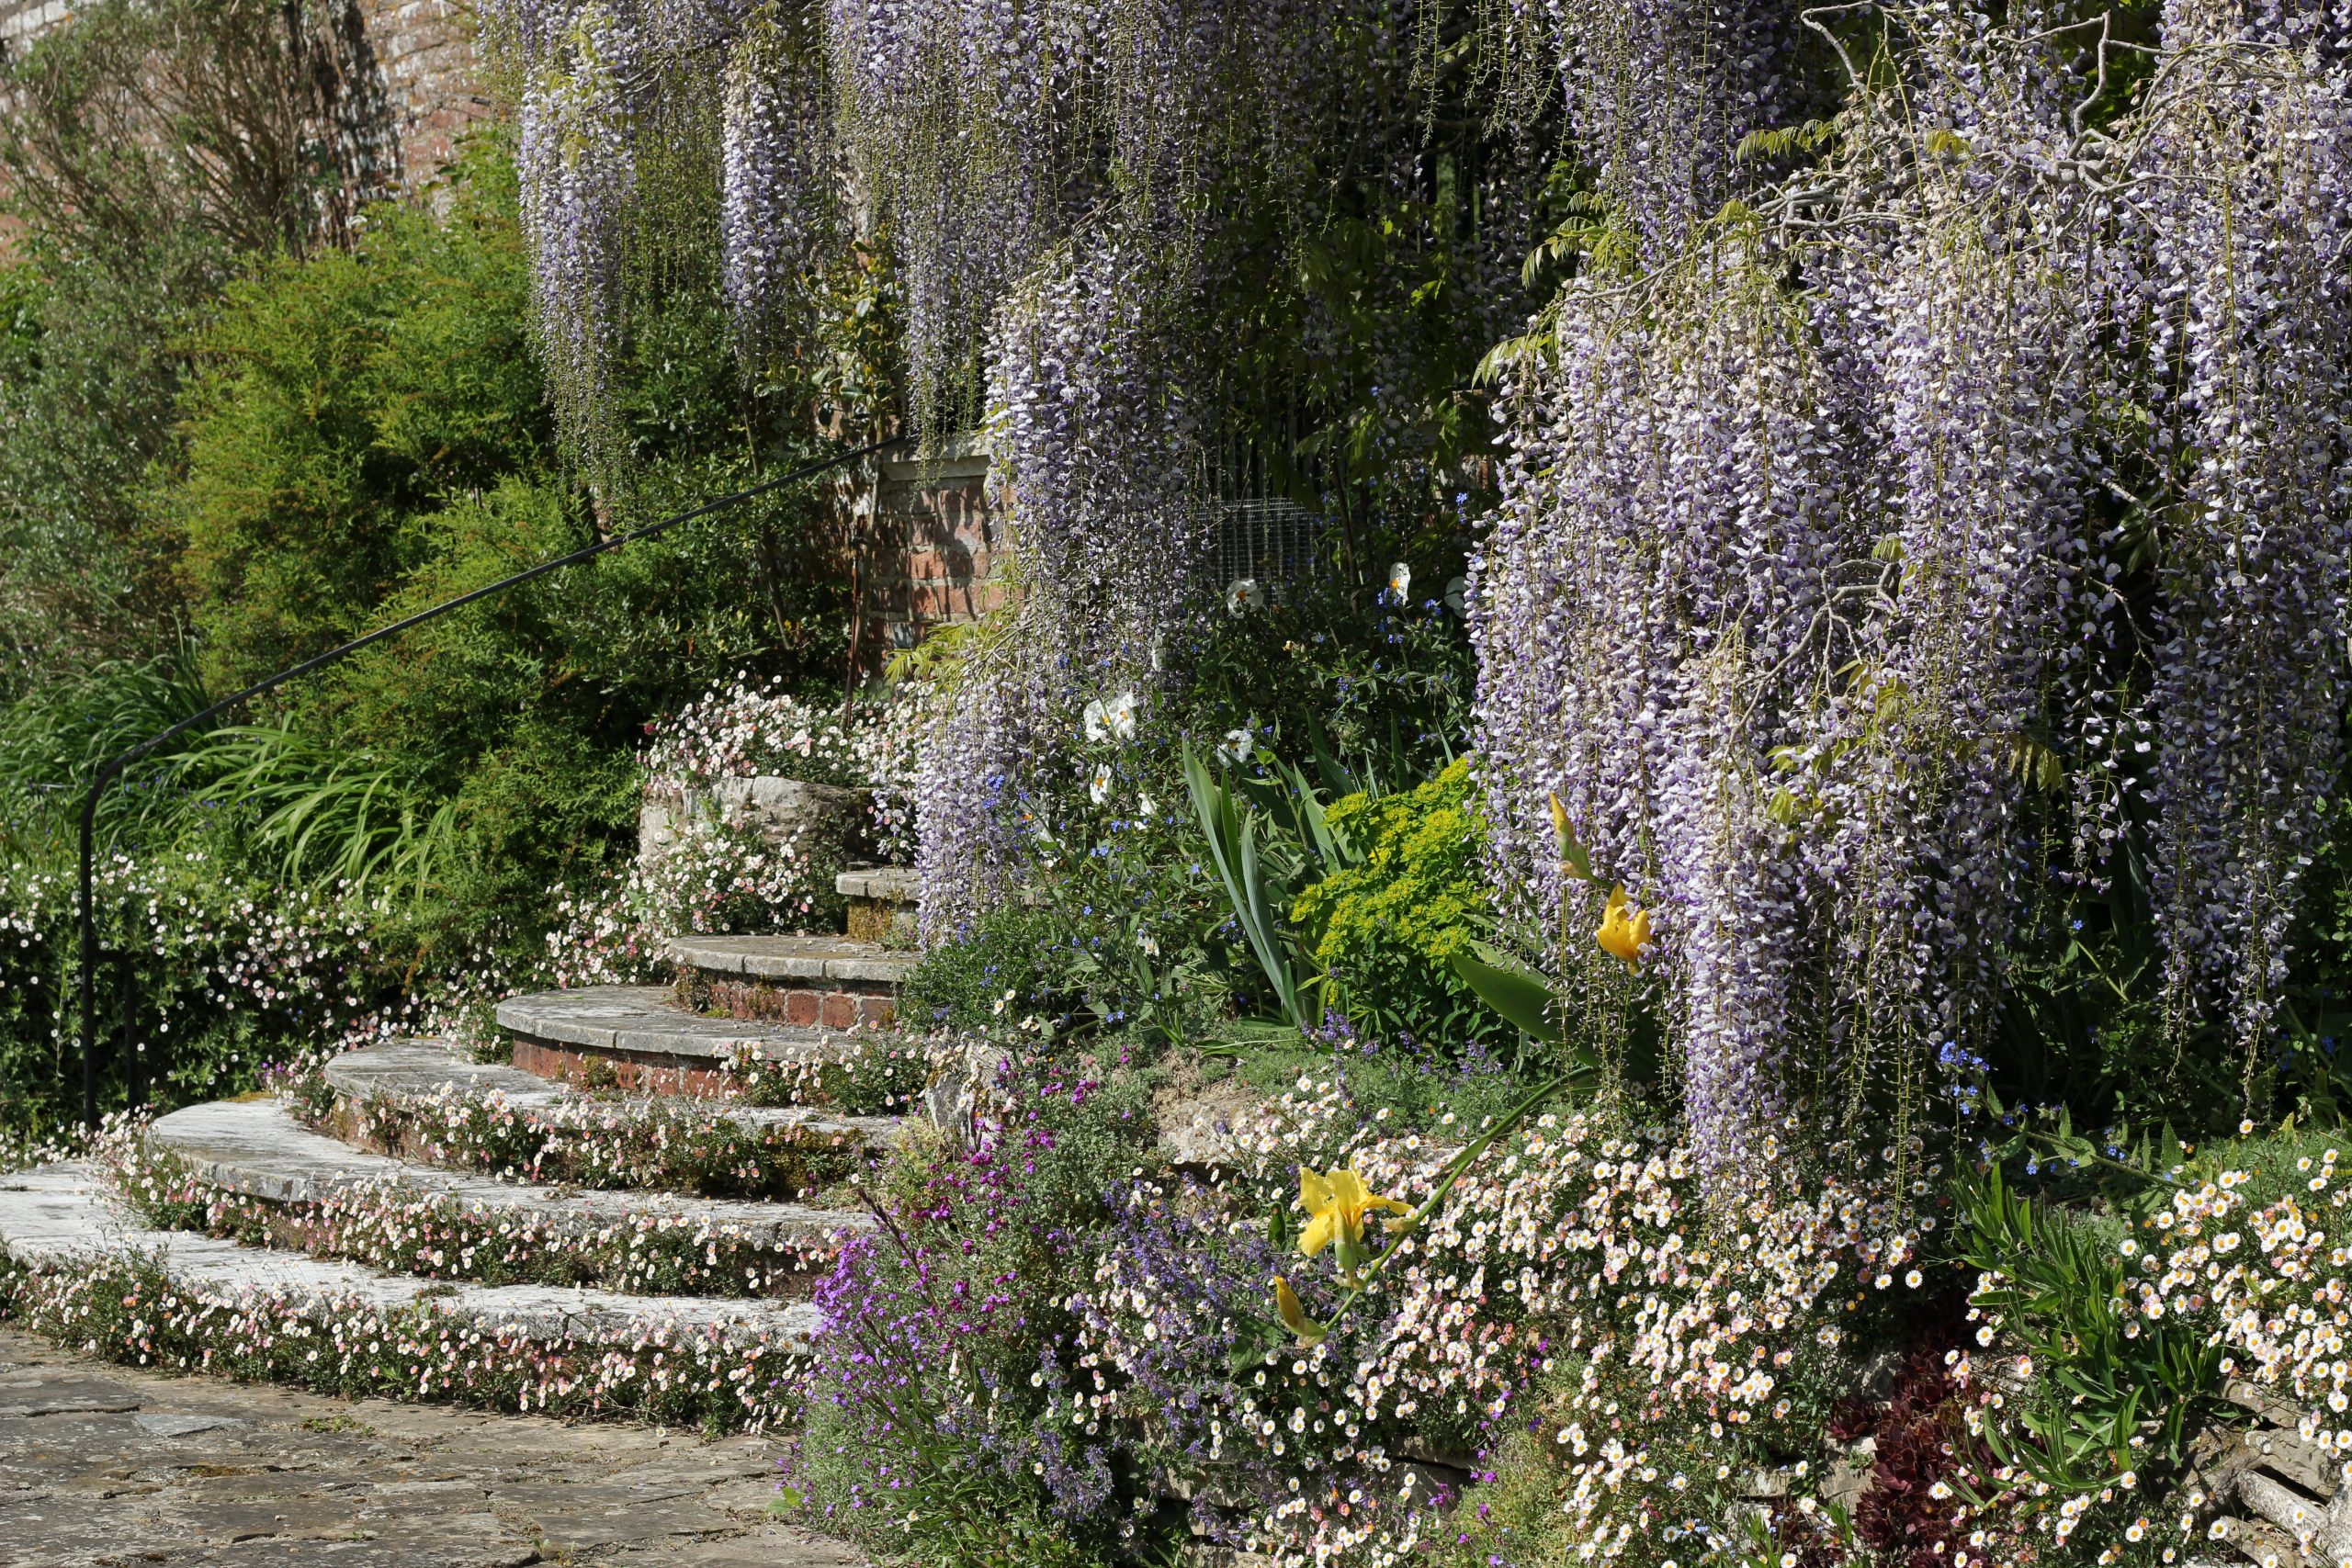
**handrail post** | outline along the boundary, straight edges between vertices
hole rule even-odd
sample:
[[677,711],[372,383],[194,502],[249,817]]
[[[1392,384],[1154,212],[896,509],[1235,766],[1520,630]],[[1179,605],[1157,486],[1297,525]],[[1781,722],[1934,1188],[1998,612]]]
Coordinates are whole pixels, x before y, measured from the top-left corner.
[[85,1127],[95,1129],[99,1120],[95,1045],[96,1022],[96,919],[94,887],[95,821],[99,795],[107,780],[104,768],[83,800],[79,827],[79,877],[78,884],[80,1050],[82,1058],[83,1118]]

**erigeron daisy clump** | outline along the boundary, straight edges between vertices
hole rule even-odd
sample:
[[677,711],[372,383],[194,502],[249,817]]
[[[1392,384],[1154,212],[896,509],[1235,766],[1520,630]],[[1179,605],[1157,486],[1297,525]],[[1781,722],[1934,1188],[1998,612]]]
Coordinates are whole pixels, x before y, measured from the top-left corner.
[[[2102,1244],[2120,1269],[2122,1334],[2134,1340],[2165,1327],[2215,1355],[2210,1397],[2282,1401],[2301,1409],[2296,1436],[2329,1456],[2338,1483],[2352,1484],[2352,1249],[2344,1243],[2348,1187],[2339,1149],[2290,1144],[2234,1151],[2203,1177],[2175,1171],[2160,1199]],[[2213,1501],[2193,1484],[2152,1491],[2148,1474],[2158,1471],[2141,1435],[2132,1453],[2082,1479],[2073,1490],[2055,1488],[2021,1465],[1987,1467],[1991,1506],[1971,1515],[1954,1543],[1972,1568],[1990,1568],[2050,1545],[2078,1541],[2110,1561],[2137,1540],[2160,1538],[2180,1551],[2204,1540]],[[1968,1429],[2005,1436],[2012,1450],[2033,1441],[2025,1418],[2034,1410],[2033,1383],[2049,1372],[2018,1353],[2013,1325],[1995,1303],[2010,1281],[1990,1272],[1977,1279],[1970,1339],[1950,1355],[1955,1380],[1966,1393]],[[2307,1543],[2322,1524],[2316,1510],[2302,1533]]]
[[[93,871],[101,940],[131,971],[138,991],[144,1075],[153,1083],[194,1098],[243,1087],[277,1055],[362,1043],[390,1020],[414,1018],[423,1001],[401,993],[396,967],[384,960],[374,933],[393,910],[382,897],[356,895],[349,884],[288,889],[254,886],[202,850],[151,857],[119,851],[101,853]],[[0,865],[0,1024],[24,1052],[21,1088],[60,1074],[80,1032],[75,982],[79,899],[74,874],[18,863]]]
[[751,1234],[742,1224],[663,1212],[635,1211],[593,1224],[458,1200],[390,1179],[338,1188],[319,1200],[281,1203],[257,1200],[206,1180],[175,1154],[149,1144],[139,1120],[113,1119],[93,1144],[93,1154],[115,1188],[134,1209],[162,1228],[194,1230],[254,1246],[282,1247],[421,1277],[502,1284],[524,1282],[591,1287],[633,1294],[778,1297],[831,1266],[837,1247],[826,1238],[772,1239]]
[[1222,1505],[1194,1508],[1214,1533],[1290,1562],[1401,1562],[1453,1531],[1417,1452],[1492,1453],[1517,1438],[1541,1450],[1570,1540],[1604,1542],[1641,1562],[1730,1549],[1728,1517],[1748,1469],[1770,1452],[1805,1448],[1823,1416],[1820,1391],[1841,1373],[1851,1323],[1921,1286],[1922,1222],[1906,1208],[1842,1179],[1803,1179],[1791,1162],[1736,1195],[1710,1191],[1687,1144],[1633,1131],[1594,1111],[1544,1112],[1479,1157],[1419,1227],[1388,1244],[1395,1253],[1361,1312],[1328,1340],[1255,1347],[1237,1326],[1271,1312],[1271,1277],[1295,1285],[1306,1314],[1323,1317],[1342,1284],[1332,1269],[1282,1257],[1261,1231],[1302,1156],[1348,1162],[1370,1188],[1412,1202],[1426,1197],[1471,1127],[1396,1137],[1355,1116],[1334,1084],[1308,1078],[1238,1134],[1258,1161],[1247,1179],[1211,1191],[1138,1183],[1117,1197],[1119,1231],[1080,1299],[1075,1395],[1057,1411],[1072,1445],[1118,1432],[1167,1477],[1206,1473],[1228,1478]]
[[425,1096],[343,1105],[310,1083],[288,1084],[281,1091],[289,1110],[314,1125],[345,1134],[356,1143],[424,1161],[516,1180],[609,1190],[647,1189],[690,1191],[707,1196],[789,1200],[854,1174],[872,1156],[864,1143],[842,1129],[711,1116],[705,1106],[658,1095],[568,1098],[549,1106],[518,1106],[503,1091],[448,1087]]
[[762,1430],[792,1419],[797,1349],[762,1326],[715,1322],[701,1327],[647,1321],[616,1339],[535,1335],[520,1325],[481,1323],[431,1301],[388,1310],[365,1300],[259,1287],[215,1292],[181,1287],[150,1261],[133,1257],[70,1273],[20,1269],[0,1277],[0,1299],[13,1321],[61,1345],[135,1366],[281,1382],[342,1396],[451,1402],[482,1408],[566,1416],[633,1418],[718,1430]]
[[771,775],[870,791],[872,823],[885,849],[910,848],[911,788],[931,688],[920,680],[898,682],[882,702],[862,701],[848,706],[808,703],[783,690],[780,677],[761,685],[740,674],[730,685],[715,688],[673,716],[649,727],[653,737],[642,758],[649,777],[682,787],[707,789],[725,779]]

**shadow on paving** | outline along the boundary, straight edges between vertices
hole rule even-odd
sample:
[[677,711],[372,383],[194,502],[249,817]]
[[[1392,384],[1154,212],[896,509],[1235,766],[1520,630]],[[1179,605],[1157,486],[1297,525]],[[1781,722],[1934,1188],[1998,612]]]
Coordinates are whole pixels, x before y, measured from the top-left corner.
[[318,1565],[322,1568],[514,1568],[532,1563],[620,1564],[646,1568],[864,1568],[864,1559],[844,1544],[763,1517],[773,1495],[777,1440],[742,1436],[709,1442],[695,1435],[615,1426],[586,1426],[377,1401],[348,1403],[272,1387],[158,1375],[76,1359],[15,1332],[0,1330],[0,1568],[135,1568],[141,1564]]

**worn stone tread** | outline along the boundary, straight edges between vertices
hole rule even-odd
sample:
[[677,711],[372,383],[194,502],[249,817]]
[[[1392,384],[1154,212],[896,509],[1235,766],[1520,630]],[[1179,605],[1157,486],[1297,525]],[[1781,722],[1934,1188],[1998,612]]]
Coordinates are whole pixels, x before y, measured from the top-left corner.
[[278,1204],[319,1202],[339,1192],[393,1185],[426,1197],[446,1198],[469,1210],[524,1213],[560,1234],[583,1234],[639,1217],[698,1224],[718,1235],[737,1236],[773,1246],[820,1247],[839,1234],[873,1228],[870,1214],[778,1202],[714,1200],[671,1193],[604,1191],[504,1182],[359,1150],[303,1127],[275,1100],[215,1101],[176,1111],[154,1122],[147,1134],[150,1144],[177,1155],[199,1179],[217,1188]]
[[503,1328],[535,1339],[604,1342],[626,1339],[647,1325],[670,1324],[695,1332],[805,1348],[819,1326],[819,1314],[811,1303],[637,1295],[592,1289],[537,1285],[490,1286],[424,1279],[150,1226],[109,1190],[103,1173],[78,1160],[0,1178],[0,1251],[21,1266],[37,1270],[70,1270],[135,1254],[153,1258],[180,1290],[232,1303],[258,1290],[363,1303],[388,1311],[430,1300],[435,1307],[486,1327]]
[[792,1128],[812,1135],[885,1147],[902,1135],[905,1122],[899,1117],[850,1115],[821,1107],[759,1107],[719,1100],[589,1091],[502,1064],[478,1062],[462,1049],[440,1039],[413,1037],[388,1041],[331,1058],[323,1069],[328,1087],[347,1105],[421,1103],[458,1096],[494,1096],[517,1111],[554,1111],[599,1105],[657,1104],[665,1115],[687,1115],[732,1123],[746,1129]]
[[921,962],[918,953],[887,948],[878,943],[835,936],[733,936],[693,935],[671,938],[668,947],[672,958],[682,965],[709,974],[749,978],[865,986],[895,986]]
[[754,1051],[778,1061],[824,1061],[846,1058],[854,1037],[852,1032],[707,1017],[678,1008],[667,987],[604,986],[524,995],[498,1004],[497,1025],[514,1034],[549,1044],[640,1056],[714,1064],[731,1052]]
[[836,874],[835,890],[840,896],[912,906],[919,901],[920,877],[915,868],[901,866],[876,866],[845,870]]

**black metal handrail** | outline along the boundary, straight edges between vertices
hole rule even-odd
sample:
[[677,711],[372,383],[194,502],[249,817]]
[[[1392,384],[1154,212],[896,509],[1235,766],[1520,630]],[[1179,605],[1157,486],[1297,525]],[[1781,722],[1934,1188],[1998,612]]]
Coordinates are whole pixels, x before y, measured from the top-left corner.
[[240,705],[397,634],[517,585],[868,457],[911,439],[902,436],[882,440],[798,468],[643,527],[608,538],[544,562],[403,618],[300,662],[238,692],[175,724],[100,765],[84,798],[80,816],[79,870],[79,989],[85,1123],[94,1129],[99,1121],[96,1055],[96,974],[98,960],[94,887],[96,818],[100,796],[124,770],[153,753],[164,743]]

